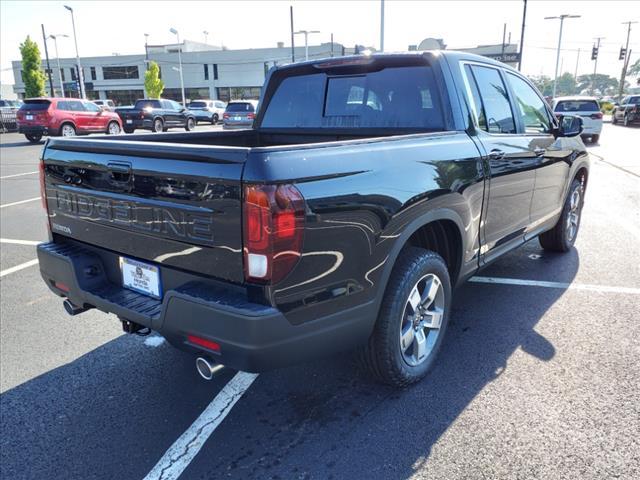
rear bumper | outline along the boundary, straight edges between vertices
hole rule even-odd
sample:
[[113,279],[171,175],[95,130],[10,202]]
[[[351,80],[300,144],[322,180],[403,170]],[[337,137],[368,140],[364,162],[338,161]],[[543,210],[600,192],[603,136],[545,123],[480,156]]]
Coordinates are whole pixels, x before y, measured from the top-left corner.
[[[195,353],[210,355],[215,361],[238,370],[259,372],[293,364],[356,346],[366,341],[371,332],[375,318],[373,302],[352,308],[333,315],[309,321],[299,325],[292,325],[280,311],[272,307],[250,302],[238,288],[229,289],[210,283],[204,278],[194,275],[181,285],[166,291],[161,301],[124,288],[107,275],[118,255],[108,251],[78,244],[49,242],[38,246],[38,256],[42,278],[52,291],[79,306],[93,307],[150,328],[160,333],[175,347]],[[188,334],[214,341],[220,345],[220,352],[210,351],[190,343],[187,339]],[[56,283],[69,287],[66,292],[57,287]]]
[[253,125],[253,122],[234,123],[230,123],[224,122],[223,125],[223,129],[229,130],[238,129],[251,129]]
[[45,136],[50,134],[50,130],[48,126],[23,125],[18,124],[18,132],[22,134],[27,134],[40,135]]

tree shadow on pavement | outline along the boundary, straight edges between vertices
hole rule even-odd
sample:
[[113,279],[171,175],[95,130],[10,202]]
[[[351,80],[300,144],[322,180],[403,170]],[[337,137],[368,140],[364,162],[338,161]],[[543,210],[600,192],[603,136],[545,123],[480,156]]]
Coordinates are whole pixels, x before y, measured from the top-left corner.
[[[408,478],[429,457],[433,446],[481,391],[505,371],[509,358],[518,348],[539,360],[542,367],[555,356],[555,347],[535,331],[536,324],[565,291],[560,289],[497,285],[467,284],[457,291],[450,324],[441,354],[431,375],[418,384],[402,391],[377,384],[356,367],[349,354],[260,375],[198,454],[181,478],[280,478]],[[197,417],[235,372],[229,371],[208,384],[197,377],[192,358],[165,345],[153,349],[142,345],[141,339],[129,336],[114,340],[67,365],[59,367],[10,390],[1,395],[0,475],[4,478],[90,479],[95,478],[142,478]],[[536,242],[510,254],[486,270],[482,275],[534,279],[547,273],[545,280],[571,283],[580,263],[576,249],[564,255],[543,254]],[[532,253],[542,255],[537,263],[529,258]],[[549,279],[549,264],[557,274]]]

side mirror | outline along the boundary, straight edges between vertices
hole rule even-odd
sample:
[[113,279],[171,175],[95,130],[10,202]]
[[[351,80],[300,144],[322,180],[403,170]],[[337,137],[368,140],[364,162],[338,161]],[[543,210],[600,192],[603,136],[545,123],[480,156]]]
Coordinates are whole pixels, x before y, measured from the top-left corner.
[[563,137],[574,137],[580,135],[583,131],[583,122],[582,118],[578,116],[565,115],[558,117],[560,125],[558,131],[558,136]]

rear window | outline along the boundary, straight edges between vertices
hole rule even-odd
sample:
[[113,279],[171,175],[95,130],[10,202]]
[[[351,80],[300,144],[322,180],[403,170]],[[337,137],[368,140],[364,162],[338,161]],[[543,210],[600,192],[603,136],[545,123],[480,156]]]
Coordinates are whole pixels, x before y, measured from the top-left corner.
[[207,103],[202,101],[192,101],[189,105],[190,108],[202,108],[207,107]]
[[135,109],[156,108],[160,109],[161,108],[162,108],[159,100],[138,100],[135,104]]
[[254,112],[254,108],[253,104],[249,103],[241,102],[235,102],[237,103],[232,103],[228,104],[226,108],[226,112]]
[[26,100],[20,108],[21,111],[27,110],[34,111],[38,111],[47,110],[50,105],[50,101],[46,100]]
[[261,127],[274,128],[321,128],[325,127],[342,128],[417,128],[423,130],[441,130],[444,126],[443,115],[432,69],[426,66],[392,67],[365,74],[336,76],[323,73],[286,77],[278,87],[265,111]]
[[593,100],[568,100],[566,101],[559,101],[555,108],[554,112],[597,112],[600,110],[599,106],[597,102]]

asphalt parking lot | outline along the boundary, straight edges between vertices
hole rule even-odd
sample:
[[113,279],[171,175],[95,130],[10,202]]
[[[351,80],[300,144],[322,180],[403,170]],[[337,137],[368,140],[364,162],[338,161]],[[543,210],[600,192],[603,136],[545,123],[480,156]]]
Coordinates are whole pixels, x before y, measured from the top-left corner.
[[565,255],[543,252],[536,240],[504,257],[457,291],[450,326],[437,366],[423,382],[401,391],[374,384],[355,364],[350,354],[254,376],[227,370],[208,383],[197,375],[193,358],[170,347],[158,336],[141,337],[122,334],[117,318],[93,311],[71,318],[40,279],[34,245],[47,238],[43,211],[39,200],[38,159],[42,145],[30,145],[20,134],[0,134],[0,426],[0,477],[10,479],[201,479],[230,478],[281,479],[404,478],[640,479],[640,158],[637,153],[640,129],[606,124],[599,145],[589,145],[593,160],[581,229],[575,248]]

